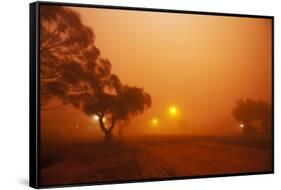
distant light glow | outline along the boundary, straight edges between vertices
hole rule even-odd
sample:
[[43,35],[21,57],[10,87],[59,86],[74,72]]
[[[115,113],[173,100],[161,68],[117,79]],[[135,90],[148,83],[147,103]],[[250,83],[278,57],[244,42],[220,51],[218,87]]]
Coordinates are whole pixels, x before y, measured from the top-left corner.
[[157,118],[153,118],[152,121],[152,125],[156,126],[160,123],[159,122]]
[[93,120],[98,121],[99,119],[100,118],[96,115],[94,115],[93,118]]
[[[99,116],[97,115],[95,115],[92,117],[94,121],[99,121]],[[102,122],[106,122],[106,118],[101,119],[104,121]]]
[[174,116],[177,115],[178,112],[177,107],[173,106],[172,105],[169,109],[169,111],[170,115]]
[[240,125],[240,128],[244,128],[244,124],[242,122]]

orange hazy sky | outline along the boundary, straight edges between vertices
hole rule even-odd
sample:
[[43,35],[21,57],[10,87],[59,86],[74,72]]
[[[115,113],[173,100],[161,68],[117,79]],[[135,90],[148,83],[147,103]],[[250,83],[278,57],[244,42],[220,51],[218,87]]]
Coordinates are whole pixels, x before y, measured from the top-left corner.
[[234,106],[237,99],[243,98],[262,99],[271,103],[272,79],[271,69],[272,33],[272,24],[270,19],[233,17],[204,15],[169,13],[101,9],[76,7],[70,7],[80,13],[84,25],[90,26],[94,31],[96,38],[95,44],[100,49],[102,57],[109,59],[112,64],[112,72],[118,75],[122,82],[131,85],[135,85],[142,88],[152,96],[152,107],[142,115],[135,118],[130,125],[142,126],[148,125],[153,117],[159,118],[159,127],[167,127],[174,121],[168,121],[167,110],[171,104],[179,108],[179,120],[177,125],[184,124],[187,128],[186,130],[198,132],[203,131],[237,131],[235,121],[231,115],[231,110]]

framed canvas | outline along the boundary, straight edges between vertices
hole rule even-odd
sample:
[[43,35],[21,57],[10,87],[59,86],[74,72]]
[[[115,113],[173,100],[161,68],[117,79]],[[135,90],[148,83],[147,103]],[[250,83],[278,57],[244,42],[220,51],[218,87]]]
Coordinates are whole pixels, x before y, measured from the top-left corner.
[[270,16],[250,15],[143,8],[44,2],[30,3],[30,186],[34,188],[150,181],[274,173],[274,74],[273,69],[274,53],[274,18]]

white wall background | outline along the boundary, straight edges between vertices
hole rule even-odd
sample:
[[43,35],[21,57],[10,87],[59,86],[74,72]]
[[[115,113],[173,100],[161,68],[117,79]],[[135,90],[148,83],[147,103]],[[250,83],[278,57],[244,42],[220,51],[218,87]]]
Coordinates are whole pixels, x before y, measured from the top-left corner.
[[[0,189],[6,190],[29,189],[28,184],[28,127],[29,69],[29,14],[29,4],[30,0],[26,1],[18,0],[2,0],[0,7],[0,87]],[[201,11],[235,13],[250,14],[271,15],[275,16],[275,175],[264,175],[199,179],[158,182],[139,183],[77,187],[70,189],[116,190],[126,190],[134,188],[135,190],[148,189],[161,189],[165,190],[178,189],[226,189],[233,190],[250,188],[256,190],[263,189],[275,189],[281,185],[280,147],[281,143],[280,131],[281,119],[280,115],[281,111],[281,91],[280,87],[281,73],[280,57],[281,11],[281,2],[277,0],[185,0],[112,0],[66,0],[77,3],[100,4],[126,6],[148,7],[155,8],[180,9],[196,11]]]

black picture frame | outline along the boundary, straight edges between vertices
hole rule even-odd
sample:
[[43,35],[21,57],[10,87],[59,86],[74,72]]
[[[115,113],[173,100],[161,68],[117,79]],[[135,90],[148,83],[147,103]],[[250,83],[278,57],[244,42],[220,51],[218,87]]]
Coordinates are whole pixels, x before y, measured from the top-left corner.
[[[29,83],[30,87],[29,96],[29,168],[29,185],[34,188],[64,187],[89,185],[106,184],[126,183],[137,182],[146,182],[168,180],[190,179],[197,178],[223,177],[232,176],[238,176],[260,174],[274,174],[274,16],[239,14],[229,13],[207,12],[196,11],[178,10],[162,9],[152,8],[130,7],[121,6],[101,5],[71,3],[49,2],[42,2],[38,2],[30,3],[29,15],[30,15],[29,21],[30,55],[30,70]],[[150,12],[179,13],[184,14],[225,16],[230,17],[262,18],[270,19],[272,23],[272,89],[272,136],[272,168],[270,171],[260,172],[236,173],[228,174],[211,175],[178,177],[160,178],[153,179],[133,180],[109,181],[101,182],[81,183],[62,185],[52,185],[44,186],[40,185],[40,138],[40,92],[39,94],[40,86],[40,39],[40,5],[49,5],[81,7],[98,8],[104,9],[121,10],[141,11]]]

